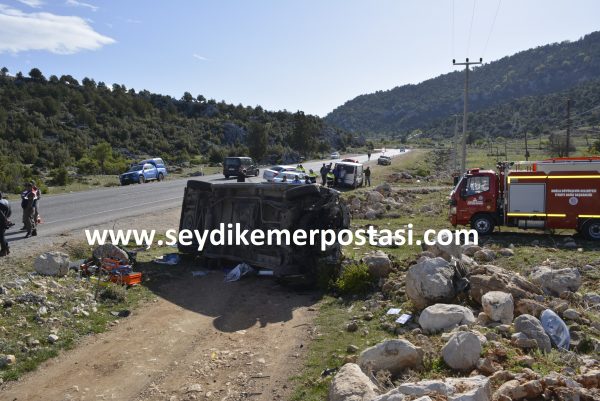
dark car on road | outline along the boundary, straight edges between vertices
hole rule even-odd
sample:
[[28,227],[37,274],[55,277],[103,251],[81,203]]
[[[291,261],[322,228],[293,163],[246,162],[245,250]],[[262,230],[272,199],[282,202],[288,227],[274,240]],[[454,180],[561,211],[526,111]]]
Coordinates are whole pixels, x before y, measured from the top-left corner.
[[246,176],[259,176],[259,170],[258,165],[254,162],[252,158],[248,157],[226,157],[223,164],[223,173],[226,179],[233,176],[238,176],[244,172]]

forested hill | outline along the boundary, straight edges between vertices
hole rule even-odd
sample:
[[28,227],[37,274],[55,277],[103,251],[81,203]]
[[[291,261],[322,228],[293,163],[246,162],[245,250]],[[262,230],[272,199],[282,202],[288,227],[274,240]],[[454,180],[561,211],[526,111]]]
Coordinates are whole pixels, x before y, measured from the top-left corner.
[[[270,112],[258,107],[247,107],[208,100],[200,95],[195,97],[187,92],[179,99],[145,91],[136,91],[117,84],[111,86],[86,78],[79,82],[69,75],[45,77],[40,69],[34,68],[26,75],[19,72],[13,75],[4,67],[0,74],[0,184],[3,169],[8,165],[14,170],[18,164],[43,168],[78,166],[83,170],[103,170],[106,174],[121,169],[124,162],[139,155],[160,156],[170,162],[186,161],[195,156],[221,162],[224,155],[252,155],[262,160],[292,158],[296,155],[309,155],[314,152],[343,147],[352,137],[326,126],[319,117],[284,111]],[[113,150],[99,166],[93,152],[100,143],[105,150],[107,142]],[[120,161],[115,167],[112,161]]]
[[[487,122],[487,126],[498,126],[507,122],[505,112],[494,113],[494,109],[507,108],[509,103],[517,100],[537,98],[541,101],[551,101],[560,103],[531,108],[519,113],[520,123],[525,126],[534,125],[533,121],[544,121],[544,114],[550,109],[565,110],[565,99],[558,96],[547,96],[579,88],[575,94],[583,97],[573,99],[576,104],[586,103],[587,85],[600,78],[600,32],[594,32],[575,42],[562,42],[530,49],[475,68],[470,75],[470,86],[469,111],[486,111],[485,116],[490,117],[497,115],[497,119]],[[425,135],[450,135],[454,129],[447,130],[447,118],[456,113],[462,113],[465,72],[461,69],[414,85],[406,85],[389,90],[356,97],[333,111],[324,118],[326,122],[343,129],[355,132],[403,135],[412,130],[429,128]],[[477,136],[485,136],[484,125],[472,124],[469,129]],[[537,126],[543,131],[549,127]]]

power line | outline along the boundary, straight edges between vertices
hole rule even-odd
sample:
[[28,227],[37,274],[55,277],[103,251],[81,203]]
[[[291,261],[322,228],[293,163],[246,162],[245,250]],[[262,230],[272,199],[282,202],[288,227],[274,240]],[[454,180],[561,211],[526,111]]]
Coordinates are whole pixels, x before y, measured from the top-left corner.
[[473,0],[472,16],[471,19],[469,31],[467,49],[467,57],[470,51],[470,45],[472,33],[472,29],[474,20],[474,17],[476,5],[476,0]]
[[455,0],[452,0],[451,5],[452,3],[451,18],[451,51],[453,57],[455,54]]
[[498,15],[502,0],[499,0],[498,3],[493,19],[484,47],[484,49],[482,53],[482,57],[485,57],[485,54],[491,37],[495,24]]
[[475,65],[482,64],[482,58],[480,58],[478,62],[470,62],[468,57],[464,63],[458,63],[453,59],[453,65],[465,65],[465,80],[464,99],[463,122],[462,145],[461,172],[464,172],[466,168],[467,149],[466,142],[467,132],[468,110],[468,104],[469,82],[469,69],[470,65]]

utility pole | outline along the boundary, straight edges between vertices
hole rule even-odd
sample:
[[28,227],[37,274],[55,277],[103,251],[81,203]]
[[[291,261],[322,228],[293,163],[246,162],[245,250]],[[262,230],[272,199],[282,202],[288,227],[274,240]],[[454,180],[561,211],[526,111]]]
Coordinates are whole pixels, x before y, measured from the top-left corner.
[[467,149],[466,144],[468,112],[468,101],[469,79],[469,69],[470,65],[482,64],[482,58],[480,58],[478,62],[470,62],[467,57],[465,63],[457,63],[453,58],[453,65],[464,65],[466,74],[465,79],[464,107],[463,116],[463,126],[462,149],[461,172],[464,172],[466,168],[466,163]]
[[525,130],[525,160],[528,161],[530,154],[528,150],[528,141],[527,130]]
[[570,116],[571,98],[567,99],[567,118],[566,139],[566,151],[565,153],[566,157],[569,157],[570,139],[570,135],[571,123]]
[[454,160],[453,165],[453,169],[455,172],[458,168],[458,114],[455,114],[455,125],[453,142],[454,146],[454,151],[453,158]]

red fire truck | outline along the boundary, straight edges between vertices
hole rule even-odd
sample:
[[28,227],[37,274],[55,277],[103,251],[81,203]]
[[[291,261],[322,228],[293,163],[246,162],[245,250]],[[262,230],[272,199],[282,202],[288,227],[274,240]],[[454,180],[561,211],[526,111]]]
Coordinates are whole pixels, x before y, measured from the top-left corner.
[[496,226],[542,229],[575,229],[588,239],[600,240],[600,157],[581,157],[579,158],[557,158],[531,162],[500,162],[497,166],[497,172],[492,170],[470,169],[462,176],[450,195],[450,220],[453,225],[469,225],[481,235],[491,234]]

